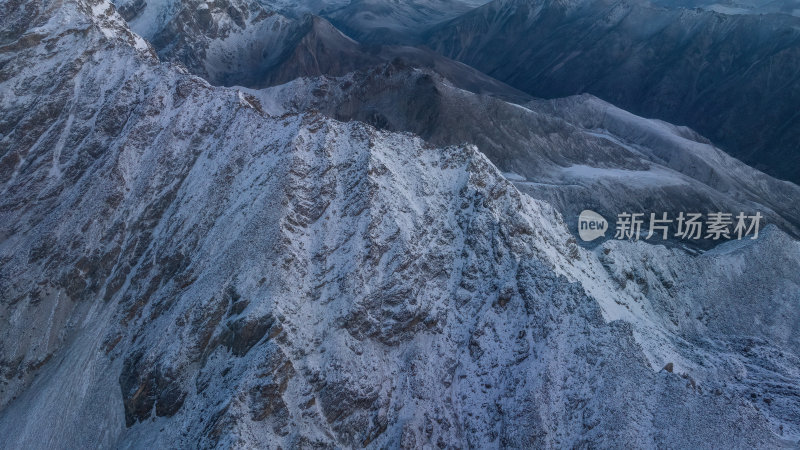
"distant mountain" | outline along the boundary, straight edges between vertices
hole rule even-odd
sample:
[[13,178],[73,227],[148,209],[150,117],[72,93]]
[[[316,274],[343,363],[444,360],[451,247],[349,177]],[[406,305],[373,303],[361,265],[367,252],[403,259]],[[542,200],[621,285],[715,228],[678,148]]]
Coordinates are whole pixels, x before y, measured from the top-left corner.
[[266,9],[278,12],[288,17],[299,18],[305,15],[323,15],[329,12],[337,10],[347,6],[353,1],[351,0],[304,0],[300,1],[296,0],[256,0],[260,5]]
[[726,14],[787,14],[796,16],[800,16],[800,3],[796,0],[652,0],[654,4],[665,7],[669,7],[702,8]]
[[[442,56],[432,51],[413,47],[375,44],[364,45],[347,36],[322,17],[306,14],[292,17],[267,9],[260,3],[250,0],[233,0],[224,4],[211,4],[198,0],[168,0],[162,3],[144,3],[138,0],[116,0],[117,7],[134,30],[149,40],[161,58],[185,66],[189,72],[202,77],[215,85],[257,88],[280,84],[302,77],[325,75],[337,76],[400,58],[413,65],[432,68],[446,76],[459,87],[480,93],[489,93],[504,98],[527,102],[530,96],[490,77],[475,69]],[[286,6],[273,2],[272,6],[286,10]]]
[[736,157],[779,178],[800,182],[800,117],[797,106],[800,102],[800,19],[785,15],[728,15],[706,10],[666,9],[638,0],[497,0],[433,29],[427,36],[427,45],[444,55],[461,61],[534,96],[548,98],[590,93],[638,115],[662,119],[675,124],[690,126]]
[[189,71],[217,85],[261,86],[294,78],[294,74],[286,74],[285,63],[288,59],[298,65],[294,72],[313,75],[340,70],[344,73],[366,63],[373,63],[380,60],[360,51],[359,45],[336,30],[322,19],[307,15],[294,19],[264,8],[257,1],[237,0],[223,3],[208,3],[198,0],[171,0],[161,3],[146,3],[135,0],[117,0],[117,7],[134,30],[150,41],[162,58],[184,65]]
[[418,41],[422,33],[434,25],[454,18],[491,0],[314,0],[304,1],[282,0],[256,0],[263,7],[290,17],[299,18],[306,14],[318,15],[326,18],[348,35],[361,41],[372,43],[410,44]]
[[346,33],[364,42],[377,43],[401,43],[406,44],[418,42],[422,33],[437,24],[452,19],[488,2],[490,0],[409,0],[405,1],[387,0],[352,0],[347,6],[325,13],[325,17]]

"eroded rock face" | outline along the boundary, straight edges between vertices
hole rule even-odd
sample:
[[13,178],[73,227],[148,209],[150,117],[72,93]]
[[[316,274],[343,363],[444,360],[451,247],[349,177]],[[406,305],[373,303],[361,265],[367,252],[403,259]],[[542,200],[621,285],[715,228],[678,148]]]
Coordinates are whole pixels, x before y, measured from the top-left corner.
[[152,362],[143,361],[141,352],[128,356],[124,363],[119,383],[123,393],[123,401],[125,406],[126,426],[132,426],[138,421],[143,421],[149,418],[154,410],[157,417],[172,416],[182,407],[186,395],[175,378],[175,374],[169,369],[154,366]]
[[[775,446],[798,435],[790,397],[797,378],[792,322],[771,315],[789,337],[761,353],[784,352],[770,373],[789,381],[777,408],[755,410],[759,400],[740,395],[744,386],[761,378],[748,376],[745,358],[726,366],[723,358],[709,358],[712,368],[699,369],[704,356],[714,355],[715,346],[685,346],[687,334],[665,325],[661,312],[672,297],[651,295],[655,281],[681,292],[674,320],[688,328],[700,321],[680,314],[692,301],[685,288],[700,278],[675,276],[654,264],[631,278],[643,282],[621,286],[635,261],[648,252],[623,244],[604,259],[577,246],[555,208],[522,194],[473,146],[434,147],[411,135],[381,131],[359,122],[341,123],[314,113],[269,116],[254,96],[218,87],[160,64],[105,2],[38,1],[33,21],[25,4],[2,3],[12,23],[0,49],[1,111],[0,159],[5,163],[0,198],[0,334],[0,433],[9,447],[272,447],[574,446],[626,442],[633,446],[698,447],[714,445]],[[727,281],[732,290],[761,278],[772,282],[766,306],[787,305],[798,283],[795,275],[768,278],[774,271],[768,268]],[[717,271],[764,248],[757,242],[719,257]],[[773,229],[786,265],[799,260],[796,242]],[[758,333],[733,322],[732,334]],[[674,359],[674,372],[658,372],[668,358]]]

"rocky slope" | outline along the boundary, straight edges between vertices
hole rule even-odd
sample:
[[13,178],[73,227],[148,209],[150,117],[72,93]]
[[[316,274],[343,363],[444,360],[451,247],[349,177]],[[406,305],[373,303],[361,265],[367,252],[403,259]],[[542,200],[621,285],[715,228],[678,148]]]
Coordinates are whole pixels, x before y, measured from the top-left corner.
[[[288,81],[280,67],[286,60],[293,59],[303,63],[302,70],[311,75],[336,71],[336,64],[358,64],[359,45],[341,34],[324,21],[308,16],[295,19],[287,17],[265,8],[255,1],[241,0],[208,3],[200,0],[172,0],[160,2],[133,0],[120,0],[115,3],[123,16],[135,31],[151,42],[161,58],[183,65],[192,73],[200,76],[216,85],[232,85],[259,86],[268,85],[275,80]],[[370,63],[378,60],[364,54],[365,62]],[[342,74],[354,68],[345,65]]]
[[800,18],[784,15],[728,15],[706,10],[657,7],[641,0],[497,0],[438,27],[428,35],[427,42],[433,49],[537,97],[554,98],[583,93],[590,93],[633,113],[691,127],[737,158],[776,177],[796,182],[800,181],[800,120],[796,106],[800,101]]
[[286,0],[256,0],[265,8],[296,19],[308,14],[324,17],[329,20],[348,35],[360,41],[373,44],[400,43],[405,44],[418,43],[421,34],[436,24],[452,19],[488,2],[490,0],[407,0],[403,1],[387,0],[312,0],[299,2]]
[[339,76],[399,58],[416,66],[430,68],[444,75],[461,88],[525,102],[531,97],[466,65],[451,60],[429,50],[407,46],[363,44],[348,37],[322,17],[306,14],[282,4],[240,0],[208,3],[200,0],[170,0],[146,2],[138,0],[116,0],[115,4],[134,30],[149,41],[162,59],[184,66],[191,73],[199,76],[216,85],[257,88],[285,83],[299,77],[325,75]]
[[794,445],[800,437],[797,339],[800,244],[773,226],[759,240],[727,244],[698,257],[641,243],[609,243],[595,253],[579,248],[554,208],[521,193],[473,146],[434,147],[411,135],[381,131],[359,122],[341,123],[317,113],[269,115],[254,96],[210,84],[158,61],[151,46],[130,31],[109,3],[86,0],[1,1],[0,55],[0,433],[7,448],[166,447],[555,447],[589,445],[650,447],[767,446]]
[[523,191],[539,199],[545,199],[560,211],[574,230],[581,210],[589,208],[611,218],[624,211],[669,213],[671,217],[687,211],[759,211],[767,216],[767,220],[795,236],[800,235],[799,187],[791,183],[776,180],[745,165],[729,156],[689,129],[638,117],[588,95],[549,101],[531,101],[522,106],[457,88],[445,78],[430,70],[412,67],[400,61],[342,77],[304,78],[278,87],[252,92],[266,108],[276,114],[314,109],[342,121],[359,120],[387,130],[411,132],[436,145],[453,145],[468,143],[475,145]]

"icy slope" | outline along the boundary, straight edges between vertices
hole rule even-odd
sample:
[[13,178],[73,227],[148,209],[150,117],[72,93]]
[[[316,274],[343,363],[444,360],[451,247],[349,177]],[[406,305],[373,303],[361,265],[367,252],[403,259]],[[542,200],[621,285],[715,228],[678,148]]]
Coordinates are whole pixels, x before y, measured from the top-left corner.
[[[0,4],[5,22],[0,52],[0,224],[0,433],[7,448],[94,447],[369,447],[551,447],[623,444],[642,447],[775,446],[797,438],[796,315],[797,273],[776,269],[798,265],[797,243],[778,230],[743,249],[720,249],[715,266],[698,259],[689,274],[672,276],[652,264],[628,284],[627,268],[653,248],[622,244],[602,257],[578,248],[554,208],[519,193],[482,154],[467,145],[436,148],[411,135],[383,132],[358,122],[340,123],[316,114],[267,116],[253,97],[209,84],[160,64],[104,2],[52,1]],[[758,337],[759,373],[744,365],[730,371],[718,347],[696,345],[665,324],[650,274],[660,274],[664,290],[673,278],[679,305],[692,303],[685,287],[746,261],[762,262],[727,279],[726,288],[744,294],[743,286],[763,287],[763,298],[732,298],[732,309],[750,301],[770,329],[730,321],[729,335]],[[783,383],[768,391],[773,407],[763,408],[765,399],[740,395],[748,384],[764,376]],[[749,364],[753,345],[725,350]],[[686,373],[657,371],[667,361]],[[690,326],[700,319],[676,317]],[[782,306],[784,314],[763,315]],[[718,301],[709,285],[708,302]]]

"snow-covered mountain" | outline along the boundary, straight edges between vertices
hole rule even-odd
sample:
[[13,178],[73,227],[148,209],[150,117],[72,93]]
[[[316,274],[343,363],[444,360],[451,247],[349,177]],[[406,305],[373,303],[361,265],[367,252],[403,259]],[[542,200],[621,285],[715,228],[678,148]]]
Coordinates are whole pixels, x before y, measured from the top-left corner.
[[455,18],[490,1],[488,0],[408,0],[404,1],[388,0],[352,0],[348,5],[324,14],[340,29],[360,40],[373,43],[417,43],[423,33],[435,25]]
[[286,10],[285,6],[251,0],[235,0],[229,3],[209,3],[199,0],[168,0],[147,3],[136,0],[117,0],[116,4],[133,29],[148,40],[162,59],[184,66],[191,73],[202,77],[214,85],[241,86],[256,88],[280,84],[305,76],[330,75],[339,76],[401,57],[419,67],[429,67],[445,75],[460,87],[477,92],[486,91],[498,96],[522,101],[531,97],[468,66],[451,60],[429,50],[407,46],[363,44],[347,36],[322,17]]
[[653,3],[665,7],[671,8],[675,7],[694,8],[701,8],[729,15],[754,14],[788,14],[800,17],[800,3],[796,0],[653,0]]
[[202,0],[168,0],[149,2],[137,0],[120,0],[115,3],[123,16],[135,31],[152,43],[161,58],[183,65],[192,73],[200,76],[216,85],[237,85],[256,86],[269,84],[271,75],[280,71],[281,64],[303,50],[323,46],[332,57],[323,62],[324,70],[335,61],[353,61],[353,51],[358,45],[320,21],[309,16],[298,19],[287,17],[265,8],[255,1],[247,0],[208,3]]
[[312,0],[299,2],[290,0],[256,0],[266,9],[278,12],[290,17],[299,18],[307,14],[322,16],[331,21],[340,29],[356,39],[372,43],[416,43],[423,32],[435,25],[457,17],[479,6],[486,4],[490,0]]
[[[677,448],[794,446],[800,439],[800,308],[800,243],[772,222],[758,239],[727,243],[699,255],[640,242],[607,242],[592,251],[578,246],[557,208],[522,192],[476,146],[436,144],[454,137],[434,132],[425,137],[379,129],[357,120],[342,122],[314,110],[310,95],[353,106],[354,120],[365,110],[346,82],[379,100],[369,73],[345,79],[311,79],[261,92],[217,87],[179,67],[160,61],[153,46],[132,31],[109,2],[92,0],[0,0],[0,434],[5,448],[317,447],[660,447]],[[529,143],[595,143],[572,154],[559,147],[544,156],[573,161],[592,149],[621,158],[639,172],[658,158],[678,176],[702,177],[690,152],[720,153],[688,130],[634,117],[589,97],[520,106],[458,90],[433,73],[389,65],[423,93],[432,86],[449,102],[492,107],[504,121],[517,109],[516,128],[490,135],[500,138],[528,127]],[[776,181],[719,156],[724,164],[705,181],[722,198],[766,202],[767,193],[783,192]],[[409,106],[378,124],[386,128],[420,126],[405,113],[426,109]],[[669,148],[685,163],[680,170],[656,150]],[[534,165],[518,168],[530,183],[538,180]],[[399,85],[402,78],[388,75],[385,86]],[[773,220],[787,215],[775,205]]]
[[429,69],[413,67],[400,60],[368,70],[339,77],[302,78],[275,88],[249,91],[269,110],[276,114],[314,109],[342,121],[359,120],[387,130],[411,132],[436,145],[457,145],[465,142],[475,145],[524,192],[555,205],[575,230],[579,211],[589,208],[611,218],[624,211],[667,211],[673,218],[682,211],[760,211],[768,216],[769,221],[795,236],[800,236],[800,186],[774,179],[732,158],[689,129],[638,117],[589,95],[548,101],[536,100],[520,105],[455,87],[450,81]]
[[781,179],[800,182],[800,117],[797,113],[800,92],[800,18],[787,15],[730,15],[707,10],[656,6],[645,0],[497,0],[432,29],[425,41],[431,48],[537,97],[552,98],[589,93],[633,113],[691,127],[740,160]]

